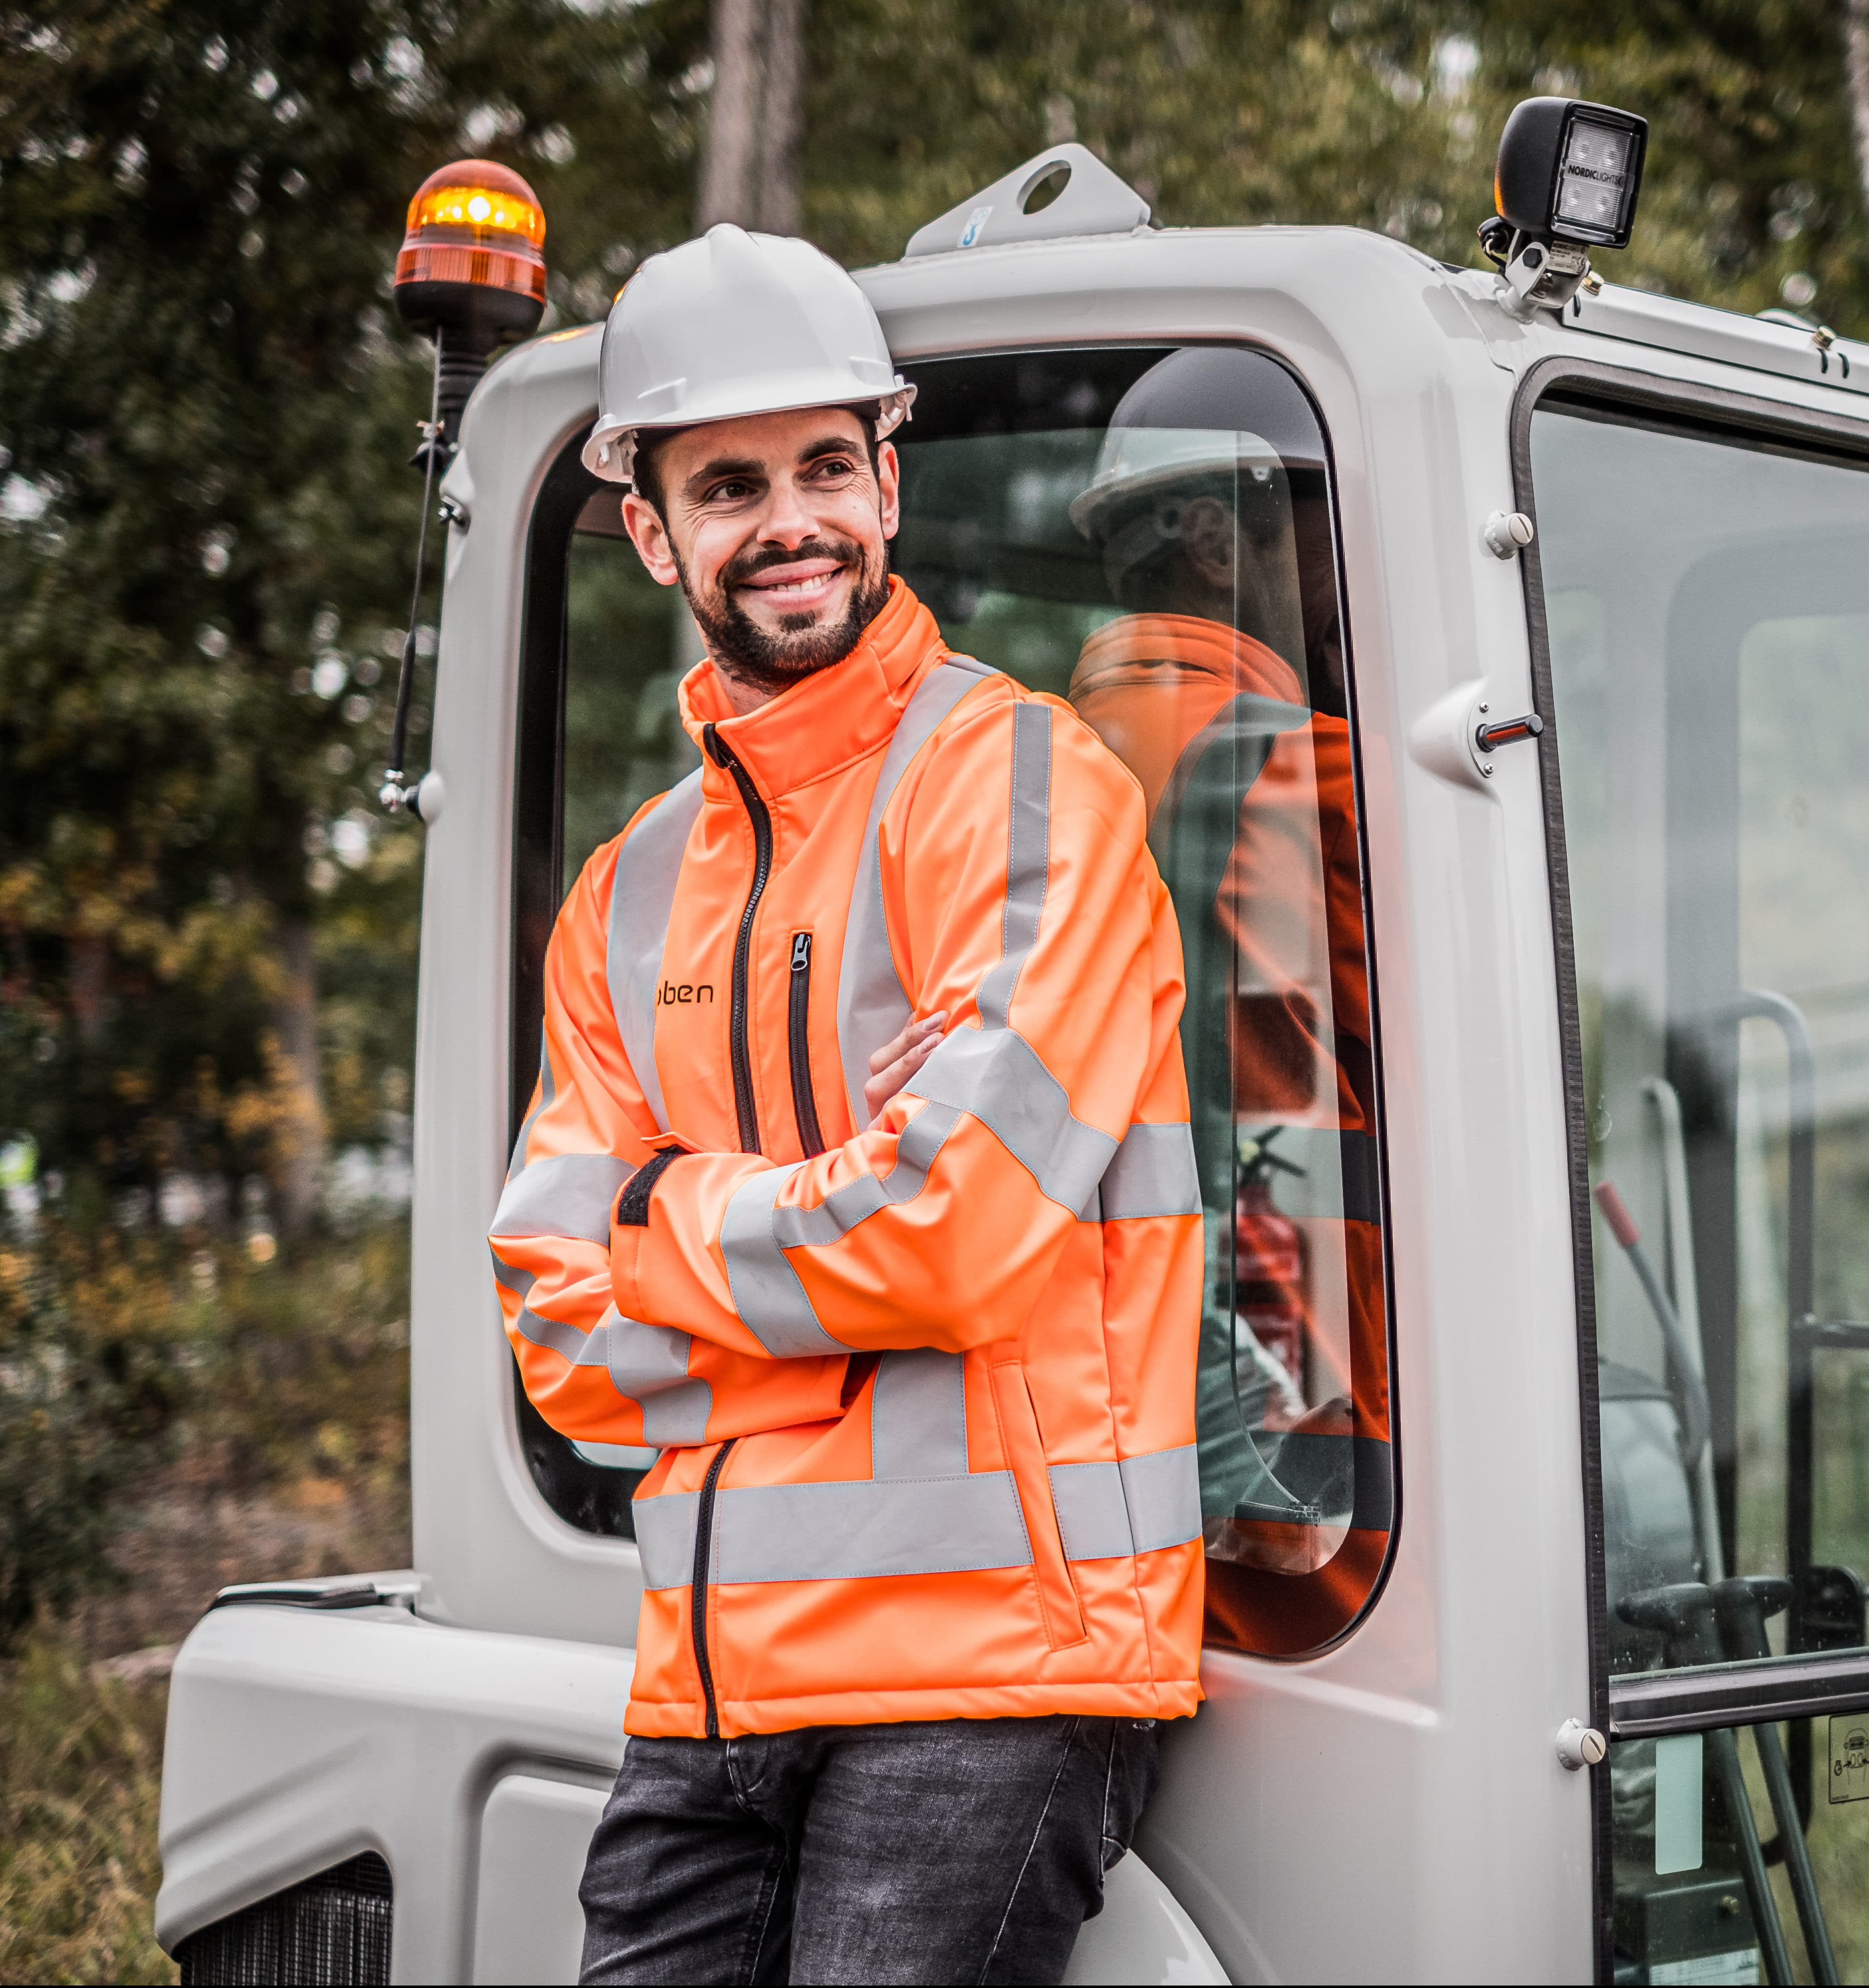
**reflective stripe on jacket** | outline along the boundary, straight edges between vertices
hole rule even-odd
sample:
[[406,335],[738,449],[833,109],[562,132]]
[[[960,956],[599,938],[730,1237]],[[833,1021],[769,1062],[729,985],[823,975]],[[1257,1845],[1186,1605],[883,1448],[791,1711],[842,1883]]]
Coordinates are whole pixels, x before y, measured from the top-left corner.
[[[732,716],[708,664],[684,679],[681,712],[705,762],[592,857],[561,911],[547,958],[542,1074],[492,1230],[497,1279],[526,1387],[549,1422],[578,1440],[662,1448],[634,1505],[646,1586],[627,1730],[648,1736],[775,1731],[811,1723],[1060,1712],[1174,1716],[1195,1707],[1202,1584],[1193,1401],[1203,1262],[1199,1197],[1178,1031],[1183,993],[1179,940],[1134,781],[1068,709],[944,648],[932,618],[900,581],[853,654],[746,717]],[[870,1129],[862,1098],[870,1057],[911,1020],[944,1009],[943,1043]]]

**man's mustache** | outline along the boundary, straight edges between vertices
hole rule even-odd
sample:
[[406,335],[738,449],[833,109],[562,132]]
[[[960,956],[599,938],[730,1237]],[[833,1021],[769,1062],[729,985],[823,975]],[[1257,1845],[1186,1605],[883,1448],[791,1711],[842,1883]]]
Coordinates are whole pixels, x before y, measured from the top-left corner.
[[774,547],[735,556],[721,570],[721,585],[728,588],[741,586],[767,569],[809,560],[830,560],[842,564],[862,566],[862,549],[853,541],[813,537],[796,549]]

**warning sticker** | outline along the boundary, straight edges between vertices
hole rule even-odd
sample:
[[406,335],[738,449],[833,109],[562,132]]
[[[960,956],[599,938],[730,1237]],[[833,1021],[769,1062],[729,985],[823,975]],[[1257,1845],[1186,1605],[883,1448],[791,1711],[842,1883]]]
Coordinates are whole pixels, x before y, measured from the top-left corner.
[[1830,1718],[1828,1798],[1833,1804],[1869,1798],[1869,1715],[1860,1713]]

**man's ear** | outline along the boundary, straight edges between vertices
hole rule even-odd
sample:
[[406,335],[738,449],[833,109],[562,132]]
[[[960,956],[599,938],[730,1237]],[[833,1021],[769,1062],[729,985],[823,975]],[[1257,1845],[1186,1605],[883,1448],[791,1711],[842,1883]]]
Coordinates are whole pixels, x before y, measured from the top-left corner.
[[634,491],[623,498],[622,512],[625,529],[648,573],[663,587],[679,585],[680,574],[667,528],[656,506]]
[[879,509],[882,533],[886,540],[894,538],[898,529],[900,519],[899,485],[900,470],[897,454],[892,443],[886,440],[880,443],[877,452],[877,475],[879,487]]

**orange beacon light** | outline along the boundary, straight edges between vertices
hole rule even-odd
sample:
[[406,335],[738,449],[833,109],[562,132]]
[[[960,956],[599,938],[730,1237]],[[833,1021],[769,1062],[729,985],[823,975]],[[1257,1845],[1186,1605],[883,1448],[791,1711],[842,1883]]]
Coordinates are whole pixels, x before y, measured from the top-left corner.
[[396,261],[393,289],[399,313],[410,330],[434,337],[440,374],[438,413],[445,453],[452,453],[462,411],[495,347],[506,339],[529,336],[540,321],[546,299],[545,218],[536,195],[520,175],[489,160],[466,159],[445,166],[424,181],[409,205],[407,231]]
[[396,259],[393,288],[399,314],[409,330],[432,337],[435,364],[431,414],[412,463],[424,472],[424,489],[407,629],[405,634],[387,762],[378,797],[385,810],[432,820],[440,792],[433,782],[406,782],[404,769],[434,483],[455,452],[463,411],[497,344],[530,334],[540,323],[546,301],[546,270],[542,250],[546,225],[542,209],[530,186],[516,173],[491,161],[470,158],[447,165],[424,180],[409,206],[405,235]]

